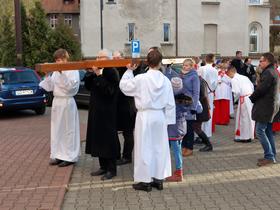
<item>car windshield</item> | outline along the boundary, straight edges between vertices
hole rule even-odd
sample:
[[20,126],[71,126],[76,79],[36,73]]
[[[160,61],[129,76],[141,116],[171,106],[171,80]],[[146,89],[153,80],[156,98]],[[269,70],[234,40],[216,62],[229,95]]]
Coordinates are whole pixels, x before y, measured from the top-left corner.
[[8,72],[0,73],[2,76],[2,83],[5,84],[25,83],[37,83],[39,82],[39,78],[36,76],[34,72],[30,71],[10,71]]

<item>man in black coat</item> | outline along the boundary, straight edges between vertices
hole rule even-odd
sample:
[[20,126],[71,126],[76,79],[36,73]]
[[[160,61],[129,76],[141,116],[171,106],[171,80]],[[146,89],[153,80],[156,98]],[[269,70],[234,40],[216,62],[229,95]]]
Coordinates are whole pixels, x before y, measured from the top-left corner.
[[235,67],[237,71],[237,73],[241,74],[242,75],[246,76],[244,70],[244,64],[242,60],[242,51],[236,51],[236,57],[231,61],[231,65]]
[[[117,174],[116,165],[116,161],[118,154],[118,140],[116,123],[117,107],[117,100],[119,88],[119,76],[117,70],[114,68],[109,68],[99,69],[96,67],[92,67],[92,70],[85,75],[85,87],[91,92],[90,100],[87,131],[86,142],[86,154],[90,154],[94,157],[99,157],[100,170],[91,173],[92,176],[104,175],[100,178],[104,180],[113,178]],[[97,59],[101,60],[105,60],[109,59],[109,53],[107,50],[103,50],[98,53]]]
[[246,57],[244,61],[243,72],[245,73],[245,77],[246,75],[255,86],[256,77],[256,73],[254,67],[251,62],[252,62],[252,59],[248,57]]
[[278,94],[279,85],[279,81],[278,75],[274,68],[274,58],[273,54],[269,53],[265,53],[261,56],[259,65],[262,70],[262,72],[260,76],[260,80],[257,85],[256,89],[250,97],[252,103],[254,103],[252,111],[252,119],[256,121],[256,134],[258,138],[262,145],[264,152],[264,158],[258,160],[257,166],[262,166],[270,164],[275,163],[276,150],[274,138],[272,130],[272,121],[279,109]]
[[[122,157],[121,156],[121,148],[120,141],[118,141],[119,152],[118,156],[117,165],[122,165],[127,164],[132,162],[132,153],[134,145],[134,137],[133,130],[134,132],[136,113],[136,109],[133,97],[129,97],[124,95],[120,90],[118,94],[117,111],[117,129],[118,131],[122,131],[122,134],[124,138],[124,143]],[[122,59],[122,53],[116,50],[113,54],[113,59]],[[126,67],[121,67],[117,69],[119,73],[120,78],[121,78],[127,69]]]

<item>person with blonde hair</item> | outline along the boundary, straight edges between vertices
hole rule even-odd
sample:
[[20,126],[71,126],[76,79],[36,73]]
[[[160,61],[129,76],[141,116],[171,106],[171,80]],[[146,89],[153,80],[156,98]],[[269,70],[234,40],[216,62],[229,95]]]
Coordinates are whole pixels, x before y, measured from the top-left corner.
[[192,155],[193,151],[194,139],[194,131],[192,125],[193,123],[196,119],[196,115],[197,113],[202,111],[200,106],[199,105],[199,104],[200,83],[199,78],[196,69],[194,69],[194,64],[195,64],[193,60],[189,58],[187,58],[183,63],[183,67],[181,71],[180,76],[182,78],[183,82],[183,88],[181,92],[181,94],[182,94],[191,98],[192,99],[192,103],[188,105],[181,105],[180,108],[184,113],[185,119],[187,122],[187,132],[183,139],[182,144],[182,154],[183,156],[187,156]]

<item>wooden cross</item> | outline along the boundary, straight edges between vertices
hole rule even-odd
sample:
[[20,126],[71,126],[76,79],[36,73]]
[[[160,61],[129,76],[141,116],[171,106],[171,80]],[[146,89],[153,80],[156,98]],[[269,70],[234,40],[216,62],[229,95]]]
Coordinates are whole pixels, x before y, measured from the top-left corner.
[[114,60],[88,60],[73,62],[68,62],[63,64],[53,63],[36,64],[35,68],[37,72],[42,72],[46,73],[56,71],[76,70],[85,69],[91,69],[93,65],[94,66],[99,68],[114,67],[126,67],[128,63],[139,64],[141,61],[141,59],[118,59]]
[[[126,67],[128,63],[129,65],[130,63],[134,64],[138,64],[142,61],[147,62],[144,60],[140,59],[136,59],[132,58],[134,59],[126,59],[106,60],[88,60],[73,62],[68,62],[63,64],[51,63],[40,64],[36,64],[35,68],[37,72],[42,72],[46,73],[56,71],[79,70],[82,69],[91,69],[93,65],[99,68],[114,67]],[[162,60],[162,64],[166,65],[169,64],[182,64],[185,59],[186,58],[168,58]]]

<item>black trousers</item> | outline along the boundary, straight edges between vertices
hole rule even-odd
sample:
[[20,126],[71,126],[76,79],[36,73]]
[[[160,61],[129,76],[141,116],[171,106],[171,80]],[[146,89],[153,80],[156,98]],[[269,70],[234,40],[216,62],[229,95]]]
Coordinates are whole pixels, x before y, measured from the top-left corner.
[[115,174],[117,173],[116,160],[115,158],[103,158],[99,157],[99,160],[100,168],[107,171],[112,173]]
[[183,137],[182,146],[182,147],[193,150],[194,140],[194,133],[195,133],[201,138],[203,143],[208,146],[210,146],[212,145],[209,139],[205,133],[203,132],[201,128],[202,122],[201,122],[190,120],[191,121],[187,121],[187,134]]
[[[122,158],[128,159],[132,160],[132,153],[134,146],[134,138],[133,131],[123,131],[122,134],[124,138],[124,145],[123,149]],[[118,159],[120,159],[121,157],[121,149],[120,140],[118,140],[119,148],[119,155]]]
[[192,126],[195,133],[201,138],[203,143],[208,146],[211,146],[212,145],[208,137],[205,133],[201,128],[202,124],[202,122],[198,122],[196,121],[194,122],[193,122]]
[[183,137],[182,146],[184,148],[190,149],[193,150],[194,140],[194,133],[193,126],[192,126],[194,121],[192,120],[187,120],[187,132],[185,136]]

